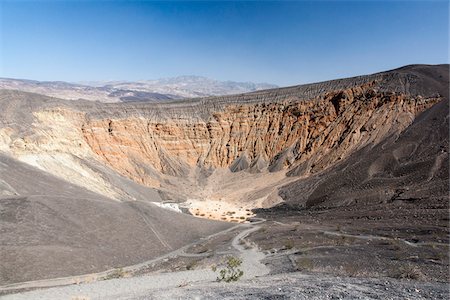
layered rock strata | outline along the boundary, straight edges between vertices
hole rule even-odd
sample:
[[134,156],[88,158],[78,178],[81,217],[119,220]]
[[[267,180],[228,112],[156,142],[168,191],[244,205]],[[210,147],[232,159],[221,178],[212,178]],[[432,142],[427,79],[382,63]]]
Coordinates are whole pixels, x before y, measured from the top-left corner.
[[412,123],[416,116],[442,99],[440,92],[448,75],[448,65],[435,66],[411,66],[378,74],[231,96],[217,97],[160,103],[133,103],[109,104],[79,101],[74,102],[14,91],[3,91],[0,99],[3,109],[0,113],[0,150],[71,182],[116,199],[127,198],[127,193],[117,188],[104,173],[99,174],[98,169],[105,167],[145,186],[160,188],[177,186],[170,178],[188,179],[191,189],[204,189],[208,176],[192,177],[196,170],[227,168],[234,172],[245,170],[249,173],[274,172],[296,168],[294,174],[303,176],[323,170],[362,148],[375,145],[387,137],[395,137]]
[[278,171],[297,163],[308,162],[308,167],[306,171],[323,169],[357,149],[371,143],[376,143],[388,135],[400,132],[412,122],[417,114],[436,103],[439,99],[407,96],[402,94],[374,91],[369,84],[340,91],[331,92],[311,100],[287,101],[266,104],[266,103],[231,105],[213,113],[208,120],[181,118],[162,120],[141,117],[93,119],[84,121],[81,128],[84,139],[95,154],[123,174],[141,183],[150,184],[151,178],[147,178],[145,167],[170,175],[181,175],[188,167],[223,168],[233,166],[237,171],[257,165],[261,167],[268,166],[271,171]]

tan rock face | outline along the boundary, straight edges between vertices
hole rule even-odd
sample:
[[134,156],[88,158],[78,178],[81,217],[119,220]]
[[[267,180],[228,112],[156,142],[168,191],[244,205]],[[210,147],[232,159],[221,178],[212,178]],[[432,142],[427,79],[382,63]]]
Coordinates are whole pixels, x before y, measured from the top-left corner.
[[91,149],[114,169],[137,182],[152,186],[158,186],[152,171],[181,176],[181,170],[198,165],[204,167],[228,167],[239,157],[246,156],[250,163],[258,158],[271,163],[271,169],[278,170],[296,164],[304,164],[302,175],[312,171],[318,171],[347,156],[353,151],[371,143],[376,143],[386,136],[399,133],[411,123],[416,115],[438,101],[435,97],[427,99],[399,94],[378,92],[372,89],[371,84],[335,92],[331,92],[312,100],[285,101],[274,103],[258,103],[226,106],[223,110],[216,111],[206,120],[183,118],[179,117],[170,119],[158,120],[156,118],[130,117],[118,119],[96,119],[86,120],[81,126],[82,135]]

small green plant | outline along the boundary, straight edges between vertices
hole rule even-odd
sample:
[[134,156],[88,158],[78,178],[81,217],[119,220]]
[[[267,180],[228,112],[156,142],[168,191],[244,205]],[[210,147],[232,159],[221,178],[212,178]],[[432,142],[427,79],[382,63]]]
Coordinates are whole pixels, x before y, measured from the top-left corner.
[[[244,272],[240,269],[238,268],[242,265],[242,260],[238,258],[229,256],[231,257],[228,257],[224,268],[219,271],[219,276],[217,277],[217,281],[220,282],[224,281],[228,283],[231,282],[239,280],[239,278],[243,276]],[[213,271],[217,271],[217,267],[213,267]]]

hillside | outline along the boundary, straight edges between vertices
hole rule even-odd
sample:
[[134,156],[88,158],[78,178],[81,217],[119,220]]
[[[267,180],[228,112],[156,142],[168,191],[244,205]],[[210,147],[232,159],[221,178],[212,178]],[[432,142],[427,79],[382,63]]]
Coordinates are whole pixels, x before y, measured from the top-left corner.
[[[295,222],[314,224],[313,229],[326,232],[330,230],[314,226],[348,227],[345,234],[367,233],[436,244],[430,253],[441,253],[448,238],[448,154],[448,111],[449,65],[411,65],[398,69],[370,75],[237,95],[154,102],[103,103],[83,100],[71,101],[15,90],[0,90],[0,188],[1,238],[2,283],[8,283],[101,271],[147,260],[229,227],[230,223],[209,220],[243,222],[256,215],[268,219],[266,230],[272,234],[256,232],[251,240],[268,251],[292,240],[294,249],[303,245],[309,233],[293,230]],[[427,276],[439,281],[446,278],[442,271],[449,262],[445,256],[439,265],[431,266]],[[170,202],[200,218],[162,209],[149,202]],[[373,218],[377,223],[370,229],[361,225]],[[273,261],[268,263],[273,269],[277,266]]]

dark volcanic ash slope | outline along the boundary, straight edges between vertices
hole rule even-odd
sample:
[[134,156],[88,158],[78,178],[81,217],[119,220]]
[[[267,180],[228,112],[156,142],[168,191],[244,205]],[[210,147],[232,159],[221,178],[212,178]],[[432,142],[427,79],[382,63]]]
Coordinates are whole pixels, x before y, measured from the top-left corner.
[[[420,200],[431,202],[437,199],[447,199],[448,195],[449,165],[449,137],[448,68],[434,73],[424,68],[420,69],[424,79],[420,86],[409,88],[415,93],[440,94],[443,100],[418,116],[412,124],[401,133],[388,136],[378,144],[369,145],[351,155],[349,158],[326,171],[304,180],[300,180],[284,187],[281,191],[282,197],[291,205],[299,207],[329,207],[345,205],[383,203],[397,201],[413,202]],[[290,171],[287,175],[294,176],[300,172],[302,167],[298,166]],[[413,67],[414,75],[418,67]],[[394,86],[391,82],[388,86]]]
[[[0,285],[11,283],[84,274],[98,272],[142,262],[171,251],[200,238],[229,227],[228,223],[222,223],[199,219],[183,214],[168,211],[142,201],[124,202],[116,201],[67,182],[0,153]],[[157,195],[153,195],[149,200],[158,201]],[[147,193],[147,197],[153,194]]]
[[415,87],[416,92],[438,93],[443,97],[441,101],[417,116],[412,124],[400,132],[387,135],[377,143],[368,144],[326,169],[319,170],[307,177],[297,178],[297,174],[304,174],[305,163],[300,163],[287,173],[294,181],[279,188],[279,194],[285,203],[272,208],[258,211],[259,215],[268,219],[291,224],[291,229],[296,221],[316,229],[309,233],[316,237],[325,237],[322,241],[310,244],[305,231],[290,231],[288,226],[276,228],[277,238],[258,237],[259,244],[276,245],[287,238],[299,249],[306,247],[326,248],[330,243],[330,237],[342,238],[332,247],[323,251],[327,255],[321,256],[317,254],[320,250],[307,254],[299,252],[298,261],[309,262],[314,272],[325,272],[350,276],[386,276],[405,279],[404,270],[414,270],[415,274],[410,277],[417,280],[448,281],[449,195],[449,132],[448,71],[432,73],[425,69],[426,86]]
[[[253,240],[264,249],[272,249],[284,244],[299,251],[294,255],[289,256],[290,261],[297,262],[293,269],[305,272],[334,274],[339,276],[408,278],[421,281],[440,281],[448,284],[449,252],[449,133],[448,70],[439,74],[425,69],[426,86],[415,87],[415,91],[426,91],[430,93],[439,93],[443,100],[417,116],[412,124],[403,131],[387,135],[380,142],[368,144],[330,167],[299,178],[295,175],[304,174],[305,164],[301,162],[286,173],[294,180],[278,190],[285,203],[268,209],[258,210],[258,215],[274,222],[272,226],[267,226],[265,234],[256,234]],[[430,298],[442,299],[436,295]]]

